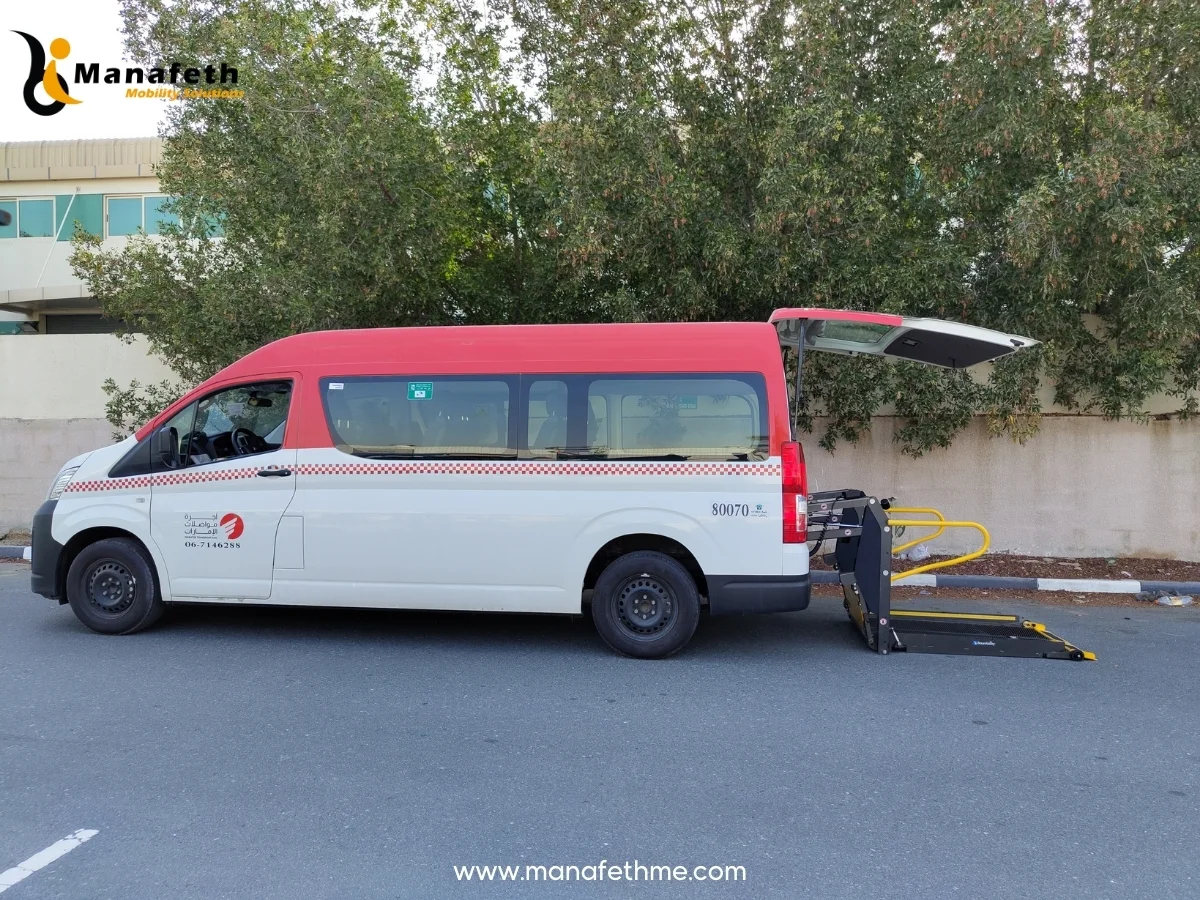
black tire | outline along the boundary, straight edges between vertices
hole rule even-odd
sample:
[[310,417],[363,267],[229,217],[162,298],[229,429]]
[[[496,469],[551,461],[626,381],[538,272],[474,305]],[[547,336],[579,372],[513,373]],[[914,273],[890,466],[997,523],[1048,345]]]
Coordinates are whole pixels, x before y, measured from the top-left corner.
[[105,634],[129,634],[148,627],[158,620],[164,609],[154,565],[145,548],[135,540],[127,538],[107,538],[86,546],[73,560],[67,575],[66,590],[68,600],[77,617],[90,629]]
[[636,551],[619,557],[604,570],[596,584],[591,605],[593,620],[602,639],[614,650],[628,656],[640,658],[664,658],[682,649],[695,632],[700,617],[700,598],[694,581],[684,566],[669,556],[655,551]]

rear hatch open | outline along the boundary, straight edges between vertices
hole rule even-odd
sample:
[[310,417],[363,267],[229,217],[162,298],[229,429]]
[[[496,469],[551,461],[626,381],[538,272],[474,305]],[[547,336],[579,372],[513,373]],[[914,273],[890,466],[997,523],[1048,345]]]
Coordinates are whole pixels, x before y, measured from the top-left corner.
[[777,329],[782,347],[796,348],[803,338],[802,351],[813,350],[851,355],[870,355],[907,360],[950,369],[965,368],[1002,357],[1039,343],[1030,338],[961,323],[929,318],[908,317],[882,313],[811,308],[787,308],[774,311],[769,320]]

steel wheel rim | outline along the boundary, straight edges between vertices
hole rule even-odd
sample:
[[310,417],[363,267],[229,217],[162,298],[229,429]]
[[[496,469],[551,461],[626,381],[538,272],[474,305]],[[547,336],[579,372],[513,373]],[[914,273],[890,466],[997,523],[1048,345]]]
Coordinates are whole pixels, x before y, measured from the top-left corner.
[[121,614],[132,606],[136,597],[137,580],[127,566],[115,560],[107,559],[94,564],[89,570],[84,580],[85,591],[89,604],[101,614],[113,616]]
[[616,593],[616,607],[617,619],[623,631],[629,636],[637,640],[654,640],[670,628],[677,616],[678,605],[673,590],[659,579],[646,572],[626,579]]

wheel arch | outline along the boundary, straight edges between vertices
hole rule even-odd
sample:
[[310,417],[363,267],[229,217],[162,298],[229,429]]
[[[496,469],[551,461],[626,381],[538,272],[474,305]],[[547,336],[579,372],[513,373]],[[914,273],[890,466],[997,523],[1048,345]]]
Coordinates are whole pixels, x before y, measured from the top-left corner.
[[662,553],[678,561],[691,576],[703,600],[708,592],[706,576],[700,563],[690,549],[676,538],[652,532],[636,532],[617,536],[607,541],[593,553],[584,572],[582,590],[587,591],[593,589],[602,572],[614,561],[629,553],[639,551],[653,551]]
[[73,562],[85,548],[99,541],[112,538],[123,538],[131,540],[143,548],[148,556],[160,597],[164,597],[164,582],[160,563],[153,550],[143,539],[133,532],[112,525],[103,525],[83,529],[71,537],[63,546],[55,576],[60,606],[68,602],[66,593],[67,575]]

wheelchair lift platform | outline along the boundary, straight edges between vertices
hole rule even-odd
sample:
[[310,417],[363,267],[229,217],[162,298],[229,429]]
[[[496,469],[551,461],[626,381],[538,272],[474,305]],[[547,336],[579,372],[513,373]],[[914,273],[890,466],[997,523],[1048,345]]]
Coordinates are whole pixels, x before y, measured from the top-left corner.
[[[858,490],[823,491],[809,495],[808,541],[836,540],[834,552],[824,558],[838,570],[846,612],[870,648],[881,654],[902,652],[1059,659],[1077,661],[1097,659],[1095,655],[1048,631],[1044,625],[1013,615],[952,612],[892,608],[890,587],[897,576],[892,573],[893,538],[897,524],[942,528],[957,525],[973,527],[984,533],[986,549],[986,532],[979,524],[946,522],[941,516],[929,521],[888,519],[889,501],[869,496]],[[932,564],[938,568],[981,555],[982,550],[949,562]]]

